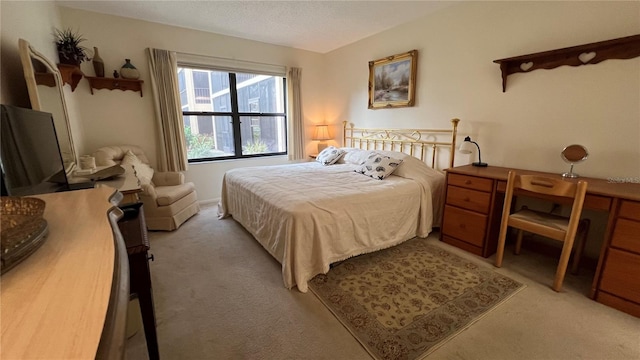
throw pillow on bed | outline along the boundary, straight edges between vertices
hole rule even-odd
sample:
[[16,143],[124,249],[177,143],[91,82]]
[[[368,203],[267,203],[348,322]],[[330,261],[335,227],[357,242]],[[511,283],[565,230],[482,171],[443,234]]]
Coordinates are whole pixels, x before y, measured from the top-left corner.
[[343,149],[340,149],[333,146],[329,146],[320,152],[316,157],[316,161],[324,165],[331,165],[337,162],[340,158],[345,152]]
[[375,179],[382,180],[392,174],[403,161],[403,160],[394,158],[376,153],[372,153],[367,159],[359,168],[354,171],[367,176],[371,177]]

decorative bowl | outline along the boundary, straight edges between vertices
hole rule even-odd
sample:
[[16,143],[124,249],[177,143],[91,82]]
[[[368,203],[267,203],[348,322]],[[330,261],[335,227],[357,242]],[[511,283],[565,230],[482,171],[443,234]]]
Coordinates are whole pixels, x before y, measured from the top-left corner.
[[43,217],[45,206],[45,202],[40,199],[28,197],[9,197],[0,197],[0,235],[1,273],[3,274],[11,268],[34,252],[43,243],[46,238],[48,228],[46,220]]

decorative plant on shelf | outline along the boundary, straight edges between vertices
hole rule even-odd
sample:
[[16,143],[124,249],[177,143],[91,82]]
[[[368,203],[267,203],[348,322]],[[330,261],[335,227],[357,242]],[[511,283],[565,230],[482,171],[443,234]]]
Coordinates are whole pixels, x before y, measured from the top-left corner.
[[73,31],[70,27],[62,30],[56,29],[54,35],[60,63],[79,66],[83,61],[90,60],[86,52],[86,48],[80,45],[80,43],[86,40],[77,31]]

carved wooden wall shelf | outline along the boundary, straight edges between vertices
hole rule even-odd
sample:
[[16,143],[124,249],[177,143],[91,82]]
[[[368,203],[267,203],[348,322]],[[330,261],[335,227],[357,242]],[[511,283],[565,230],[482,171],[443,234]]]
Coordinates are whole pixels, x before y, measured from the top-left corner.
[[84,75],[79,67],[74,65],[60,64],[56,64],[59,70],[64,84],[69,84],[73,92]]
[[93,89],[107,89],[111,90],[118,89],[124,91],[128,90],[135,91],[139,91],[141,97],[143,96],[142,89],[143,80],[138,80],[117,78],[95,77],[86,77],[89,82],[91,90],[91,94],[93,95]]
[[[83,74],[78,66],[62,64],[57,64],[60,74],[64,84],[69,84],[73,92],[84,75]],[[34,75],[36,80],[36,84],[51,87],[55,87],[56,85],[54,74],[49,72],[35,72]]]
[[609,59],[630,59],[640,56],[640,35],[631,36],[554,50],[502,59],[492,61],[500,65],[502,76],[502,84],[503,92],[506,92],[507,76],[514,73],[524,72],[528,72],[539,69],[552,69],[563,65],[576,66],[591,64],[596,64]]

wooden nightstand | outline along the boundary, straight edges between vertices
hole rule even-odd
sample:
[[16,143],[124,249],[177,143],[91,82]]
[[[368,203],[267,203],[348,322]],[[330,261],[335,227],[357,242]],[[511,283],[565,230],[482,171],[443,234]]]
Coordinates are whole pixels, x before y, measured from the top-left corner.
[[480,256],[487,257],[495,253],[498,235],[495,230],[499,228],[501,208],[504,195],[494,191],[497,180],[481,177],[459,174],[448,171],[447,176],[446,199],[443,218],[443,223],[441,235],[442,241],[463,249]]

